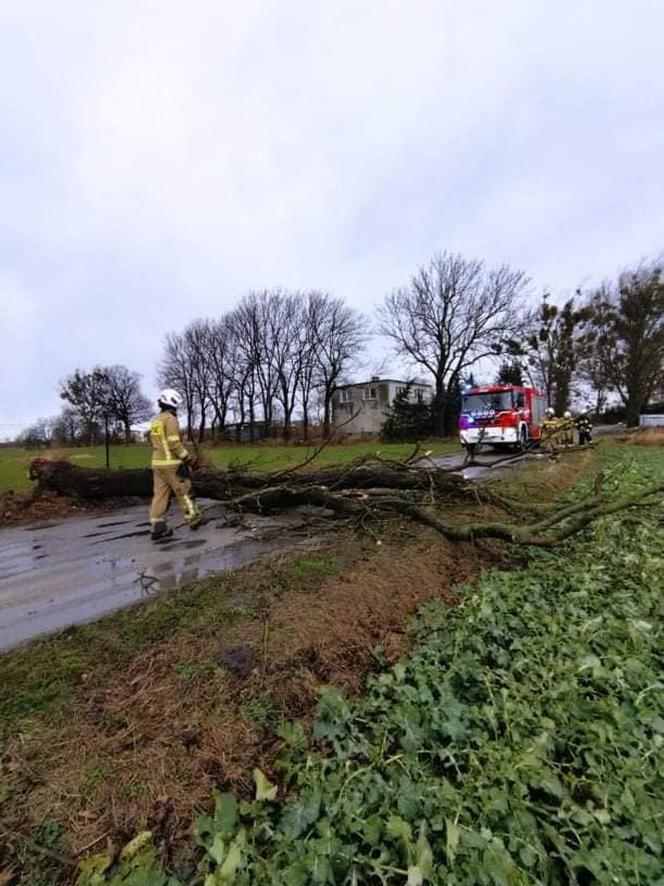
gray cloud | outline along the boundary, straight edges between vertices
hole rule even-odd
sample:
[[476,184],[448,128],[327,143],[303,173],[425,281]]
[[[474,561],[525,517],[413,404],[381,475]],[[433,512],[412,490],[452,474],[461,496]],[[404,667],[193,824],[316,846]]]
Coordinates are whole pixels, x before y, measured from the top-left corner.
[[449,0],[219,3],[125,2],[94,4],[64,0],[60,4],[25,2],[0,8],[0,314],[2,325],[0,423],[57,411],[56,380],[77,365],[120,361],[142,372],[151,385],[163,335],[197,315],[218,314],[248,288],[271,285],[328,287],[365,311],[437,249],[448,248],[523,267],[533,276],[535,292],[546,286],[562,293],[663,247],[664,179],[659,171],[664,147],[664,64],[660,49],[664,7],[645,0],[586,0],[553,4],[529,0],[454,3]]

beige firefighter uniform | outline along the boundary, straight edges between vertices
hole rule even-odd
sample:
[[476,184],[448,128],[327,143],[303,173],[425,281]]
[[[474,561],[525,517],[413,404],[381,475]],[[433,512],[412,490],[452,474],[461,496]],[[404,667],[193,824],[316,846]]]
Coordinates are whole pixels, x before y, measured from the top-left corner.
[[542,424],[542,428],[544,437],[544,442],[548,443],[553,448],[565,445],[565,420],[557,417],[553,417],[545,420]]
[[574,421],[571,419],[559,418],[555,417],[544,420],[542,424],[542,428],[544,436],[544,441],[556,446],[569,446],[574,444]]
[[188,478],[180,477],[177,472],[183,461],[188,457],[188,453],[181,440],[178,420],[174,413],[163,409],[152,421],[150,432],[150,438],[153,451],[152,462],[154,488],[150,514],[151,526],[164,522],[171,495],[175,494],[184,513],[185,520],[190,523],[198,518],[199,513],[195,503],[191,497],[191,482]]
[[563,419],[562,432],[562,439],[563,445],[570,446],[574,446],[574,431],[575,427],[574,420],[570,418],[571,419]]

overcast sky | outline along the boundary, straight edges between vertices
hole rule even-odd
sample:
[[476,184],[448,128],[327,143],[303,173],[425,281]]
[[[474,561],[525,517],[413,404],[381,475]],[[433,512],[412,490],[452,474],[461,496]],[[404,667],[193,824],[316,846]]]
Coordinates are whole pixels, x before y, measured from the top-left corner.
[[559,297],[664,248],[664,4],[659,0],[325,0],[259,0],[192,2],[0,0],[0,425],[58,412],[57,381],[69,371],[99,363],[123,363],[143,373],[150,394],[164,334],[197,317],[224,312],[248,289],[271,286],[327,288],[367,312],[436,250],[447,249],[524,268],[532,277],[535,294],[548,287]]

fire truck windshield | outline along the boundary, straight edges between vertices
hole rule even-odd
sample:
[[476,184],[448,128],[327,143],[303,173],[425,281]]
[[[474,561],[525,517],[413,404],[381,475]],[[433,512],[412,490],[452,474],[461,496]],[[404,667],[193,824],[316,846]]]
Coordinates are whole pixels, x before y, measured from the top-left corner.
[[478,394],[471,394],[467,395],[462,398],[462,409],[463,413],[470,414],[494,413],[513,409],[512,395],[511,391],[498,392]]

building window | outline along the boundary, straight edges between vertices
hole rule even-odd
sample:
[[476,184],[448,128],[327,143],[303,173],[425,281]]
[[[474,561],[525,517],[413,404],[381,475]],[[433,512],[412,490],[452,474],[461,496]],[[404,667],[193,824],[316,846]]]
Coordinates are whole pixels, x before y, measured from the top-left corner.
[[340,390],[340,394],[339,403],[347,403],[352,402],[352,397],[350,391],[346,389]]
[[377,398],[376,387],[367,387],[364,390],[363,400],[374,400]]
[[418,389],[416,393],[417,399],[418,402],[422,403],[424,398],[424,393],[422,389]]
[[395,395],[399,396],[404,394],[408,390],[407,386],[403,385],[397,386]]

